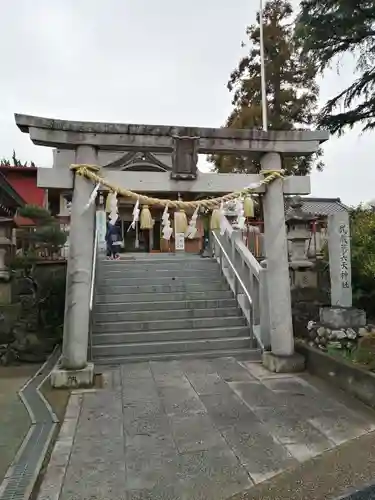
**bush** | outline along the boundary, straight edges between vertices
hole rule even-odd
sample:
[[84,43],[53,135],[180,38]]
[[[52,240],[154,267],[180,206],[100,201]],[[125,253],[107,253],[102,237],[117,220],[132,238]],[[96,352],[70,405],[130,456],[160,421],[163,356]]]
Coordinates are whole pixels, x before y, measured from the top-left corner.
[[15,256],[10,266],[23,281],[30,297],[27,315],[31,318],[35,328],[42,334],[46,333],[61,334],[64,318],[66,273],[66,266],[37,265],[37,261],[42,261],[41,254],[48,258],[59,252],[66,242],[67,234],[60,227],[59,221],[51,216],[50,212],[38,206],[27,205],[19,210],[19,215],[32,220],[36,226],[23,229],[20,234],[23,248],[21,253]]
[[65,300],[66,276],[66,265],[61,265],[56,268],[49,266],[38,266],[35,273],[36,289],[35,301],[38,309],[38,323],[41,333],[52,333],[59,338],[62,334],[64,318]]
[[362,205],[352,210],[351,217],[351,237],[352,271],[353,299],[354,306],[364,309],[369,317],[375,318],[375,212],[371,209],[366,209]]
[[24,228],[18,232],[18,236],[21,240],[23,249],[22,254],[15,259],[14,266],[18,268],[31,264],[39,259],[41,254],[47,257],[52,257],[59,252],[66,242],[67,238],[67,233],[61,229],[59,221],[52,216],[50,212],[38,206],[30,205],[26,205],[19,210],[18,214],[33,221],[35,225],[31,227]]

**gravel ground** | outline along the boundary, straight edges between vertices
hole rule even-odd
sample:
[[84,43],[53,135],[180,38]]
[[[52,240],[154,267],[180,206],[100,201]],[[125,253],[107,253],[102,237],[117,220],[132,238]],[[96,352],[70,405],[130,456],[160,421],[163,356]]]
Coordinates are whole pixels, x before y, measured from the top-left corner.
[[[359,489],[370,482],[375,480],[375,431],[342,445],[297,467],[255,487],[248,491],[232,497],[230,500],[333,500],[354,489]],[[370,496],[356,496],[352,499],[365,499],[375,498]]]

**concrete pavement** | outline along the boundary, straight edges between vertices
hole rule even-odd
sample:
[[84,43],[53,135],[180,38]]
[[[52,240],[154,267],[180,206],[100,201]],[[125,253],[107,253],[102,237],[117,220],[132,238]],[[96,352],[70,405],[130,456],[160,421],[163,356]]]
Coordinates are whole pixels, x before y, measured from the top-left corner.
[[39,500],[93,500],[188,499],[223,500],[248,490],[248,496],[277,475],[298,469],[301,464],[375,430],[375,419],[372,412],[304,376],[270,374],[258,363],[237,361],[231,357],[222,359],[139,363],[109,368],[104,371],[105,387],[99,390],[75,392],[71,397],[66,416],[39,494]]

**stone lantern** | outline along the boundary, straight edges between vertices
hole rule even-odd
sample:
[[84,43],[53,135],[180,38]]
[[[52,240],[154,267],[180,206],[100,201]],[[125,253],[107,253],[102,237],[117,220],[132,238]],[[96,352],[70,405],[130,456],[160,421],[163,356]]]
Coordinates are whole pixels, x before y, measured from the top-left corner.
[[327,242],[327,220],[321,217],[317,217],[314,226],[314,245],[311,249],[309,253],[308,252],[309,257],[313,257],[317,260],[324,260],[324,247]]
[[234,227],[236,224],[238,215],[237,215],[235,203],[234,201],[228,201],[224,206],[224,214],[230,224]]
[[11,289],[10,280],[11,276],[6,263],[6,259],[7,255],[12,246],[12,230],[14,226],[14,221],[12,218],[8,218],[0,217],[0,303],[5,304],[11,304]]
[[292,286],[299,287],[316,287],[316,273],[311,271],[315,264],[309,260],[307,254],[307,242],[311,236],[311,223],[317,219],[310,214],[303,212],[302,207],[302,199],[299,197],[295,197],[290,204],[291,210],[286,218],[286,223],[288,231],[287,237],[289,244],[289,266],[291,270],[291,276]]

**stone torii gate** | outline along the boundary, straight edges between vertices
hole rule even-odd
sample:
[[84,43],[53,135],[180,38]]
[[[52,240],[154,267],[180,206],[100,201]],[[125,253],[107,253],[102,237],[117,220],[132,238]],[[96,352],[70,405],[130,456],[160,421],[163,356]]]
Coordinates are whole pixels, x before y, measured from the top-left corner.
[[[16,123],[22,132],[28,133],[34,144],[71,151],[70,160],[64,163],[63,157],[50,169],[38,169],[38,187],[73,190],[70,232],[70,249],[68,262],[63,351],[61,369],[87,383],[87,371],[92,375],[92,367],[87,364],[87,352],[89,329],[89,309],[95,212],[95,205],[84,211],[93,187],[93,183],[69,170],[70,163],[96,165],[105,168],[100,159],[103,152],[114,151],[118,152],[135,151],[172,153],[173,163],[172,172],[128,172],[109,170],[105,171],[106,178],[111,182],[133,191],[150,193],[164,191],[201,193],[218,192],[228,193],[242,189],[263,179],[262,175],[201,173],[197,169],[198,153],[217,153],[243,155],[254,155],[259,158],[263,170],[281,171],[282,167],[282,157],[310,155],[318,150],[320,144],[328,139],[327,132],[238,130],[230,129],[67,121],[15,114]],[[278,360],[293,360],[294,350],[287,245],[283,194],[310,194],[310,181],[308,177],[289,177],[273,181],[267,188],[261,186],[254,192],[265,193],[263,200],[267,270],[272,358],[270,363],[271,369]],[[86,371],[86,377],[79,374]]]

